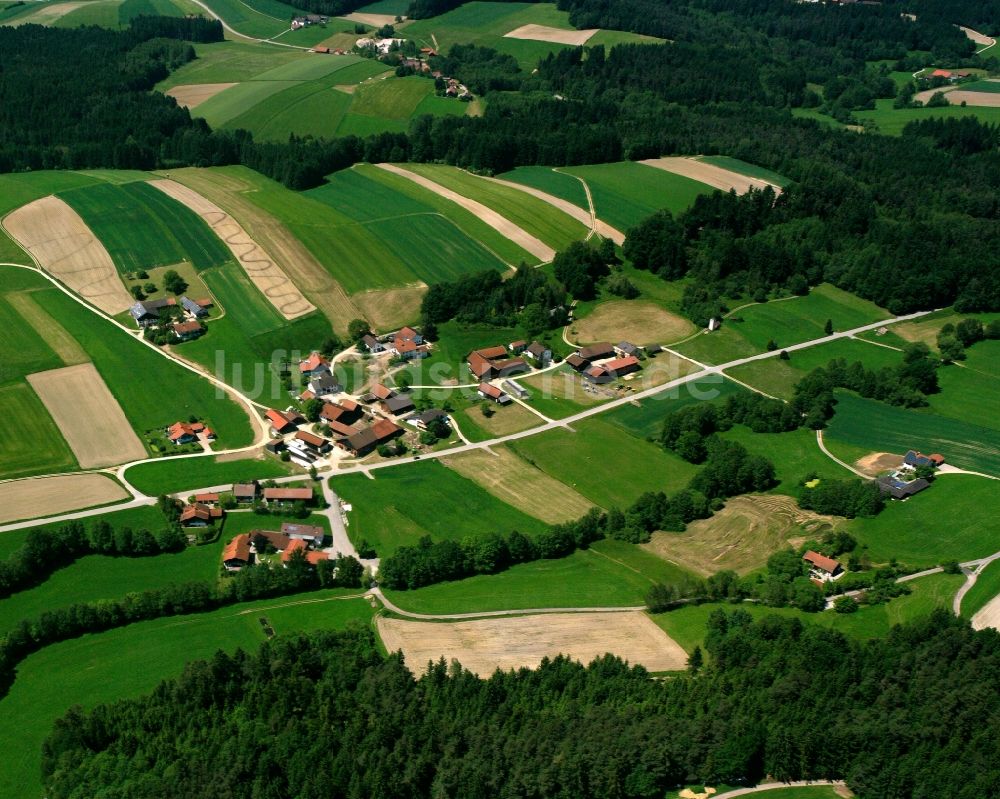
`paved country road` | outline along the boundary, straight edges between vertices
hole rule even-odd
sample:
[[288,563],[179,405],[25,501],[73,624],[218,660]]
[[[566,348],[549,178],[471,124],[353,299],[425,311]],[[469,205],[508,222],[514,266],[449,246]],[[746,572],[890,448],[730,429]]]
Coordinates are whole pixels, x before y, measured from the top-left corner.
[[[784,783],[780,782],[768,782],[753,787],[736,789],[712,795],[711,799],[733,799],[737,797],[784,788],[798,787],[827,786],[846,790],[846,784],[842,781],[834,781],[818,780],[816,781],[796,781]],[[853,795],[845,792],[845,796]]]

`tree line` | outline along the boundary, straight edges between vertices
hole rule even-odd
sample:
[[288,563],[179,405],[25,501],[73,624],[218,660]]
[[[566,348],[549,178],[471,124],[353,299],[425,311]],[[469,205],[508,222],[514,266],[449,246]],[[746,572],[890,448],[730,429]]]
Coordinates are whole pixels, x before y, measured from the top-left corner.
[[651,680],[647,671],[606,654],[585,666],[562,656],[543,660],[537,669],[474,675],[455,663],[405,663],[400,655],[379,656],[373,632],[366,629],[274,638],[253,654],[218,652],[208,661],[197,661],[147,696],[68,712],[44,743],[43,780],[47,797],[62,799],[140,792],[168,799],[207,795],[269,799],[288,796],[399,799],[498,796],[652,799],[685,784],[753,784],[763,780],[844,779],[856,795],[889,799],[937,796],[971,799],[994,795],[1000,782],[1000,726],[984,722],[1000,712],[1000,638],[994,630],[975,631],[943,610],[893,630],[884,638],[861,643],[834,631],[771,615],[754,621],[747,612],[716,610],[710,615],[703,647],[691,655],[688,671],[666,680]]

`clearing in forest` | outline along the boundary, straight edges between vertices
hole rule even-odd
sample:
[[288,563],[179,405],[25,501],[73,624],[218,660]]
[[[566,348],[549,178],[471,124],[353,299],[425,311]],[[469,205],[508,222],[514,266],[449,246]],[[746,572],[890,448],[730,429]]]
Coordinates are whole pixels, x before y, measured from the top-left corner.
[[537,24],[525,24],[503,35],[505,38],[522,39],[563,44],[573,46],[582,46],[600,30],[596,29],[566,30]]
[[466,668],[485,678],[498,668],[502,670],[537,667],[543,658],[562,654],[586,664],[608,652],[655,672],[684,670],[687,659],[686,652],[644,613],[636,611],[602,613],[558,613],[529,616],[482,619],[449,623],[432,623],[380,617],[377,622],[379,634],[389,652],[402,650],[409,667],[416,673],[422,672],[427,664],[443,657],[448,661],[457,660]]
[[593,506],[591,502],[570,487],[531,466],[505,447],[497,447],[490,451],[476,450],[459,454],[442,460],[443,464],[473,481],[501,500],[543,521],[553,524],[562,523],[580,518]]
[[685,157],[664,157],[639,161],[643,164],[695,180],[726,192],[734,190],[739,194],[744,194],[752,188],[761,189],[769,186],[779,195],[782,190],[780,186],[762,179],[750,177],[703,161]]
[[54,196],[48,196],[28,204],[10,213],[3,221],[4,228],[36,261],[41,267],[79,295],[106,313],[113,315],[128,309],[134,301],[119,280],[117,270],[109,253],[77,213],[62,200]]
[[690,321],[668,311],[651,302],[639,300],[613,300],[599,305],[589,314],[573,323],[573,337],[576,342],[583,344],[605,341],[616,343],[624,340],[640,345],[659,343],[667,344],[678,340],[694,332],[695,328]]
[[316,310],[315,306],[306,299],[271,255],[260,246],[232,216],[195,191],[172,180],[155,180],[150,183],[200,216],[225,243],[256,286],[285,318],[291,320]]
[[655,532],[650,542],[640,546],[647,551],[697,574],[707,576],[722,570],[732,570],[742,575],[764,565],[771,554],[789,546],[798,546],[809,538],[819,538],[838,521],[835,517],[824,516],[800,509],[791,497],[776,495],[747,495],[729,499],[723,508],[708,519],[692,521],[684,533],[668,532]]
[[129,495],[122,486],[107,476],[99,474],[79,474],[36,478],[0,483],[0,523],[6,523],[43,516],[49,516],[126,499]]
[[236,85],[236,83],[207,83],[205,84],[192,84],[176,86],[165,91],[165,94],[174,98],[180,106],[192,109],[221,92]]
[[58,426],[82,468],[102,467],[145,458],[147,454],[143,445],[136,435],[119,404],[92,363],[87,363],[29,375],[27,379]]

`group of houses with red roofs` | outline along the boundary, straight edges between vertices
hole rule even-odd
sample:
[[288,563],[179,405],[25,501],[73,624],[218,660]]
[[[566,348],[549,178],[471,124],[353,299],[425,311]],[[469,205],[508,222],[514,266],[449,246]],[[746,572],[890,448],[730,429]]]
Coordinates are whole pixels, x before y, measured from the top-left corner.
[[430,355],[430,349],[420,333],[414,328],[407,326],[385,336],[379,337],[369,333],[362,337],[359,347],[373,355],[386,354],[404,360],[424,359]]
[[141,330],[150,331],[168,328],[177,342],[187,341],[202,335],[206,330],[201,321],[209,315],[209,310],[214,304],[210,298],[192,299],[185,296],[177,298],[172,297],[138,301],[129,308],[129,313]]
[[[293,509],[300,504],[310,506],[316,503],[316,495],[312,486],[262,486],[256,482],[242,484],[234,484],[228,491],[224,490],[200,493],[189,497],[189,502],[181,505],[178,520],[183,527],[197,528],[210,526],[225,518],[226,511],[223,506],[254,507],[260,504],[274,510],[284,511]],[[303,525],[287,525],[291,527],[308,527]],[[310,528],[314,534],[316,528]]]
[[180,446],[198,441],[207,442],[213,441],[217,438],[215,432],[201,421],[189,422],[177,421],[166,429],[167,438],[175,445]]
[[309,525],[284,523],[278,531],[256,530],[237,535],[229,541],[223,551],[222,558],[223,568],[229,572],[236,572],[259,561],[262,556],[271,552],[276,553],[283,567],[287,567],[298,552],[308,565],[315,567],[320,563],[329,559],[328,553],[322,550],[325,534],[322,527]]
[[644,349],[625,340],[616,345],[606,342],[601,342],[582,347],[566,358],[567,365],[580,374],[585,381],[595,384],[604,384],[614,382],[642,370],[640,358]]

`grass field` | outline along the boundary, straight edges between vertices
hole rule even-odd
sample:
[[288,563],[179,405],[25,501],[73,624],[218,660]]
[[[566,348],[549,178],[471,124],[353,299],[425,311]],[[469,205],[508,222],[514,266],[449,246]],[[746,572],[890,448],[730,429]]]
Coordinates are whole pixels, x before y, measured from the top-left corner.
[[624,232],[658,210],[667,209],[676,215],[691,205],[699,194],[711,194],[714,189],[695,180],[634,162],[614,163],[560,168],[560,172],[579,177],[586,181],[591,190],[597,217]]
[[226,41],[217,43],[193,43],[197,58],[176,70],[155,87],[160,91],[165,91],[173,86],[204,83],[234,83],[249,80],[266,71],[286,63],[294,63],[311,60],[314,56],[295,49],[269,46],[242,41]]
[[560,429],[539,434],[507,445],[516,453],[545,472],[570,486],[596,504],[605,508],[628,506],[646,491],[664,491],[671,493],[685,486],[698,469],[658,446],[642,441],[601,419],[589,419],[573,425],[577,432],[573,433]]
[[589,210],[586,193],[582,183],[576,178],[548,167],[535,166],[517,167],[512,171],[496,176],[502,179],[518,183],[541,190],[572,203],[585,210]]
[[203,487],[249,481],[255,479],[261,480],[288,475],[292,470],[275,458],[218,461],[215,456],[181,459],[164,459],[157,462],[141,464],[126,471],[126,480],[140,491],[154,495],[191,490]]
[[872,303],[828,284],[822,284],[813,288],[808,295],[751,305],[740,309],[727,318],[720,329],[710,334],[701,335],[675,348],[681,353],[704,363],[719,364],[765,351],[768,341],[773,340],[779,348],[823,337],[826,320],[832,320],[835,332],[849,329],[890,317],[890,313]]
[[209,659],[219,650],[231,653],[237,649],[254,650],[265,640],[259,620],[264,615],[278,635],[321,629],[341,629],[351,625],[368,625],[373,610],[361,599],[342,599],[346,591],[322,591],[234,606],[209,613],[143,622],[102,634],[92,635],[51,646],[29,657],[18,668],[17,680],[0,704],[0,739],[8,755],[4,769],[0,770],[0,794],[11,799],[34,799],[42,793],[39,782],[41,746],[56,720],[76,704],[88,709],[98,704],[141,695],[152,691],[160,681],[179,675],[185,663],[197,658]]
[[173,199],[144,182],[118,184],[102,183],[62,193],[60,197],[77,211],[108,251],[121,273],[190,261],[199,270],[224,263],[232,257],[225,245],[197,215]]
[[853,476],[822,453],[817,444],[815,431],[804,428],[785,433],[755,433],[740,425],[723,434],[724,438],[739,442],[751,452],[765,457],[775,464],[776,475],[780,483],[773,491],[778,493],[798,495],[798,480],[814,471],[821,477],[835,479],[846,479]]
[[658,436],[661,432],[664,418],[669,414],[698,402],[724,399],[728,396],[746,391],[742,387],[717,375],[710,375],[704,378],[683,385],[674,390],[665,391],[642,400],[639,406],[628,404],[620,406],[602,415],[601,419],[614,425],[637,437],[644,439]]
[[454,582],[443,583],[412,591],[385,592],[390,600],[404,610],[425,613],[454,613],[524,608],[561,607],[636,606],[643,605],[645,593],[654,582],[674,582],[688,574],[675,566],[630,544],[612,540],[596,542],[589,550],[579,550],[566,558],[536,561],[519,565],[497,575],[481,575]]
[[429,535],[436,540],[473,538],[495,532],[505,535],[515,529],[527,535],[539,533],[547,527],[543,522],[501,501],[472,481],[434,461],[426,461],[378,471],[374,481],[360,473],[333,478],[331,484],[340,497],[353,505],[348,530],[354,544],[366,540],[372,544],[381,558],[391,554],[399,547],[415,545],[422,536]]
[[[254,6],[237,0],[208,0],[206,4],[224,21],[238,32],[248,36],[259,38],[271,38],[289,29],[289,20],[299,12],[292,6],[273,0],[254,0]],[[293,41],[289,38],[289,44]]]
[[994,124],[1000,122],[1000,107],[981,107],[952,105],[945,107],[930,108],[894,109],[892,99],[875,100],[876,106],[875,110],[853,112],[858,119],[864,122],[874,122],[878,127],[879,133],[896,136],[901,135],[904,127],[908,122],[933,118],[954,119],[974,117],[985,123]]
[[[884,605],[863,607],[853,614],[838,614],[834,612],[806,613],[790,608],[772,608],[745,602],[739,606],[711,604],[684,607],[677,610],[652,616],[653,620],[679,644],[688,651],[703,643],[709,617],[715,610],[721,608],[729,612],[739,609],[750,614],[756,619],[774,615],[797,618],[804,623],[835,629],[850,637],[865,640],[885,636],[893,625],[901,624],[926,615],[936,608],[942,607],[950,609],[951,601],[964,579],[962,575],[937,574],[910,582],[911,594],[895,599]],[[769,798],[773,794],[769,792],[761,795]]]
[[408,164],[404,167],[464,196],[475,200],[487,206],[558,251],[565,248],[573,241],[582,239],[589,233],[586,227],[558,209],[539,199],[516,189],[483,179],[454,167],[428,164]]
[[[4,334],[0,339],[0,383],[18,379],[28,374],[65,365],[39,331],[16,309],[23,301],[23,294],[14,294],[20,291],[31,291],[30,297],[36,296],[36,289],[44,293],[51,285],[47,280],[25,270],[10,268],[0,268],[0,275],[3,279],[3,289],[8,293],[0,294],[0,321]],[[17,282],[13,285],[8,284],[8,279]]]
[[140,435],[147,430],[166,426],[192,415],[206,420],[217,432],[221,443],[230,447],[245,446],[253,440],[253,432],[245,410],[230,399],[217,397],[215,388],[208,382],[162,357],[154,350],[112,326],[56,289],[46,289],[35,294],[40,305],[49,313],[58,319],[89,355],[134,428]]
[[790,183],[789,179],[769,169],[728,156],[701,156],[698,160],[753,178],[758,178],[782,187]]
[[869,451],[883,451],[901,454],[912,448],[927,452],[941,452],[949,463],[962,468],[1000,476],[1000,431],[978,425],[968,420],[948,418],[926,410],[912,410],[891,406],[872,400],[867,400],[846,392],[838,391],[836,411],[826,435],[831,439],[859,447],[867,447]]
[[[960,421],[973,420],[986,427],[1000,431],[1000,377],[989,372],[956,366],[946,367],[938,370],[938,378],[941,392],[929,397],[930,407],[934,413]],[[987,364],[988,369],[995,369],[997,361]],[[995,344],[1000,342],[986,342]]]
[[971,619],[972,616],[1000,593],[1000,561],[994,561],[983,570],[977,578],[976,582],[963,599],[961,606],[961,613],[964,618]]
[[3,445],[0,449],[0,478],[4,479],[59,472],[76,469],[78,464],[69,447],[49,413],[30,386],[23,380],[0,385],[0,412],[6,419],[18,420],[3,437]]

